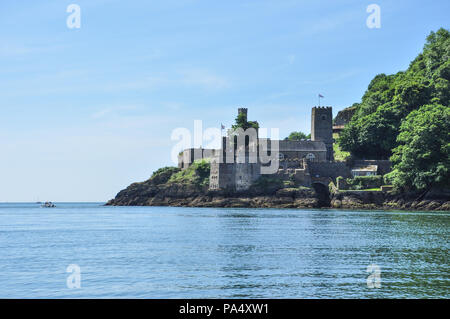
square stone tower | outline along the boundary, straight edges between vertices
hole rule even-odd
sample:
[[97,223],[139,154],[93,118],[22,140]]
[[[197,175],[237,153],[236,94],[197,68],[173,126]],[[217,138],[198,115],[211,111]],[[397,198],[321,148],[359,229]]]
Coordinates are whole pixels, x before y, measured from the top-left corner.
[[311,115],[311,141],[322,141],[325,143],[327,150],[327,161],[333,161],[334,159],[333,145],[332,126],[332,119],[333,121],[332,112],[332,107],[313,107]]

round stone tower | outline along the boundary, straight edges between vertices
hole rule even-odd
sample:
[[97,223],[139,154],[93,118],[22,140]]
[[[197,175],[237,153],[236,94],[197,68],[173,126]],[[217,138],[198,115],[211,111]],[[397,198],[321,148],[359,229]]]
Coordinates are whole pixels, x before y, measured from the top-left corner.
[[238,108],[238,114],[244,114],[245,118],[246,121],[247,119],[248,109],[246,108]]

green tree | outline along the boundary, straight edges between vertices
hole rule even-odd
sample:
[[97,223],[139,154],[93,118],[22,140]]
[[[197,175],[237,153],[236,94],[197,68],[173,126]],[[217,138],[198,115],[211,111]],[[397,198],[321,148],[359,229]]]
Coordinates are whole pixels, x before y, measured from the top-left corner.
[[311,134],[306,135],[306,134],[300,131],[296,132],[296,131],[292,132],[291,132],[289,136],[284,139],[287,140],[294,141],[305,140],[305,139],[307,140],[311,138]]
[[389,158],[392,154],[392,150],[399,145],[397,138],[401,124],[410,113],[424,105],[438,105],[449,106],[450,100],[450,31],[441,28],[436,32],[432,32],[428,37],[422,53],[413,60],[407,70],[393,75],[379,74],[372,80],[349,124],[345,127],[338,140],[341,150],[349,152],[357,158]]
[[410,113],[405,119],[401,126],[397,141],[400,145],[393,150],[393,155],[391,159],[394,165],[394,170],[386,177],[393,183],[396,188],[403,190],[424,190],[434,186],[450,188],[450,107],[436,104],[422,106],[421,108]]
[[232,125],[232,129],[242,128],[244,131],[248,129],[248,128],[252,128],[259,129],[259,124],[255,121],[247,121],[247,118],[245,114],[243,113],[239,113],[235,120],[235,125]]

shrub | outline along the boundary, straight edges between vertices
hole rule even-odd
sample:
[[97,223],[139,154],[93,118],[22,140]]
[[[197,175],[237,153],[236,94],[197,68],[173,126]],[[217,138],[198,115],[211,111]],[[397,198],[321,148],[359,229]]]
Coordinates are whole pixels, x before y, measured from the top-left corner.
[[383,184],[383,176],[379,175],[375,175],[377,176],[357,176],[351,179],[346,179],[346,182],[350,190],[355,190],[370,189],[377,188],[381,187]]
[[205,187],[209,185],[210,167],[210,163],[208,159],[198,160],[194,161],[190,167],[184,170],[182,170],[172,175],[168,181],[168,183],[173,183],[192,184],[201,187]]

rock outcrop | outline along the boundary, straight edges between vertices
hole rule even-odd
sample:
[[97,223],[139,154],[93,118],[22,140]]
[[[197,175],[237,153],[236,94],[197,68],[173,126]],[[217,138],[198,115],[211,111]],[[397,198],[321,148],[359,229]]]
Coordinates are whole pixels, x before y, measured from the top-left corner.
[[391,193],[378,191],[340,191],[333,187],[332,194],[328,193],[327,187],[309,188],[296,186],[294,182],[286,182],[268,177],[262,177],[248,190],[241,192],[218,190],[213,191],[208,189],[207,167],[200,162],[183,171],[174,167],[163,168],[155,172],[146,182],[134,183],[118,193],[115,198],[109,201],[106,205],[121,206],[173,206],[196,207],[237,207],[260,208],[326,208],[359,209],[415,210],[433,210],[450,211],[450,191],[430,191],[424,194],[399,194],[395,195]]
[[235,193],[220,191],[210,191],[192,185],[182,184],[168,184],[156,185],[149,183],[142,183],[140,184],[133,184],[123,191],[119,192],[116,197],[108,202],[107,205],[124,206],[175,206],[198,207],[231,207],[276,208],[318,208],[319,206],[317,195],[313,189],[286,188],[278,190],[272,194],[268,194],[263,192]]
[[432,191],[425,194],[410,193],[406,194],[395,194],[376,191],[341,191],[333,194],[331,201],[331,207],[335,208],[350,209],[372,209],[395,210],[435,211],[450,211],[450,196],[447,192],[441,191],[440,192]]
[[[120,206],[172,206],[195,207],[233,207],[262,208],[324,208],[318,192],[311,188],[302,188],[260,189],[254,188],[244,193],[220,191],[210,191],[205,187],[192,184],[166,183],[163,177],[160,181],[151,179],[142,183],[134,183],[118,193],[116,197],[108,202],[107,205]],[[441,194],[431,193],[420,198],[415,194],[408,194],[394,195],[377,191],[340,191],[330,195],[331,200],[329,208],[348,209],[393,210],[450,211],[450,199],[448,194]]]

